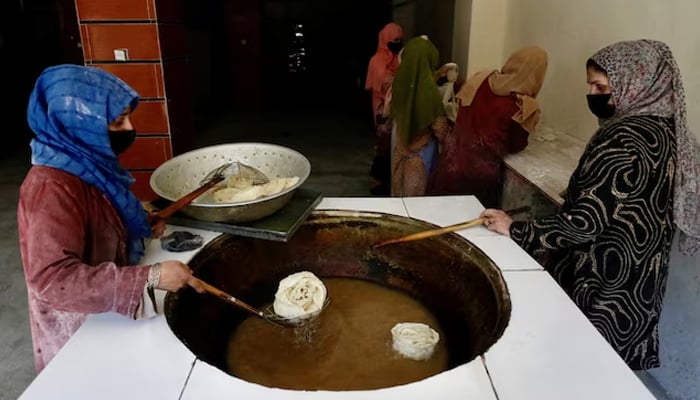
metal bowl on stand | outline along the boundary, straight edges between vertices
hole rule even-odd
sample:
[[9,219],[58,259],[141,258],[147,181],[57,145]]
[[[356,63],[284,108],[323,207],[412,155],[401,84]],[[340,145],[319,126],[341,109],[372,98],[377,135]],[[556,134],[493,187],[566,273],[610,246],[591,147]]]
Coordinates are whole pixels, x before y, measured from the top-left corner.
[[298,151],[280,145],[264,143],[242,142],[209,146],[178,155],[159,166],[153,173],[150,180],[150,185],[154,192],[164,199],[173,202],[177,200],[199,186],[201,180],[210,172],[225,163],[237,161],[262,171],[269,179],[295,176],[299,178],[296,184],[278,193],[254,200],[230,203],[217,203],[205,194],[182,209],[181,213],[198,220],[212,222],[240,223],[254,221],[271,215],[286,205],[292,198],[297,188],[303,184],[310,175],[311,169],[309,160]]

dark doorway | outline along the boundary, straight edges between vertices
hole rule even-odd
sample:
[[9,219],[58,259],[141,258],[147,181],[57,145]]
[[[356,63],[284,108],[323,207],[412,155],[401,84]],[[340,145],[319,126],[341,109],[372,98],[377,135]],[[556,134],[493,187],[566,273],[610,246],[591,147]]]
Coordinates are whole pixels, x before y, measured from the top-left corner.
[[35,80],[42,70],[49,66],[64,63],[83,64],[83,59],[77,19],[73,0],[9,0],[0,2],[0,60],[6,72],[0,76],[0,84],[11,96],[6,106],[0,108],[0,118],[5,121],[8,134],[4,143],[0,148],[0,156],[5,157],[13,154],[18,150],[28,149],[28,145],[31,134],[26,122],[26,110],[28,98]]
[[[294,1],[268,0],[265,4],[263,15],[263,44],[265,51],[265,74],[270,80],[270,87],[281,89],[282,101],[288,104],[292,102],[306,106],[317,107],[322,103],[338,107],[354,107],[358,102],[362,102],[363,85],[368,61],[376,49],[378,32],[384,24],[391,21],[392,9],[391,1],[372,1],[334,2],[314,0],[298,0]],[[270,99],[267,104],[272,103],[275,99]]]
[[188,31],[190,35],[191,60],[196,90],[194,102],[198,121],[210,118],[212,113],[234,113],[244,111],[299,110],[335,108],[369,114],[369,98],[363,88],[368,60],[376,50],[378,30],[392,18],[392,0],[359,0],[341,3],[318,0],[254,0],[239,2],[220,0],[202,1],[186,0]]

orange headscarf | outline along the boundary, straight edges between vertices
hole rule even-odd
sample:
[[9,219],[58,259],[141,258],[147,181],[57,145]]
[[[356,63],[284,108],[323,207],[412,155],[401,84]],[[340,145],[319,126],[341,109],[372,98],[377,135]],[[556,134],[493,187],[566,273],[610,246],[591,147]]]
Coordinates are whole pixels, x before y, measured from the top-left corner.
[[499,96],[508,96],[515,95],[519,111],[511,118],[521,125],[523,129],[532,134],[535,130],[540,118],[541,111],[535,99],[542,86],[547,68],[548,59],[546,51],[539,47],[532,46],[522,48],[511,55],[500,71],[483,71],[475,74],[465,82],[456,97],[462,106],[470,105],[478,89],[484,80],[488,78],[490,87],[493,93]]
[[398,38],[403,38],[402,28],[397,23],[387,23],[379,33],[377,50],[370,60],[365,85],[365,89],[377,92],[381,92],[385,77],[387,71],[393,75],[398,66],[398,56],[392,53],[388,48],[388,42],[393,41]]

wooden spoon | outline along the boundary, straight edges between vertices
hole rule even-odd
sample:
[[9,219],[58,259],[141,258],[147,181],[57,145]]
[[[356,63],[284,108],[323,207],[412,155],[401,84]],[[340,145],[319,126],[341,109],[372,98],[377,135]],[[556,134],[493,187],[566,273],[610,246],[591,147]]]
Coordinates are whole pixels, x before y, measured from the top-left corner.
[[227,302],[232,304],[246,311],[264,318],[264,314],[263,311],[256,308],[215,287],[208,283],[203,281],[199,278],[193,277],[192,279],[200,285],[206,292],[222,299]]
[[[471,227],[484,224],[486,218],[477,218],[468,221],[441,228],[429,230],[408,235],[401,237],[380,242],[374,245],[373,248],[376,248],[392,244],[409,242],[440,235],[446,233],[458,231]],[[506,211],[507,215],[514,215],[529,211],[530,207],[526,206]]]

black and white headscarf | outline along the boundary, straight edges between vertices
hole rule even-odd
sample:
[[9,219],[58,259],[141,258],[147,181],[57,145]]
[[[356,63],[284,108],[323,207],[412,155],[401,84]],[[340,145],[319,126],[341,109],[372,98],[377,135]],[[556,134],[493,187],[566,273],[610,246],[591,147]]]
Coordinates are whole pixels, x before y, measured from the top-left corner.
[[616,106],[615,116],[601,121],[601,129],[619,119],[630,116],[651,115],[673,118],[676,131],[677,145],[677,163],[675,169],[673,211],[674,222],[681,231],[680,244],[683,254],[694,254],[700,247],[700,146],[696,138],[688,128],[685,97],[680,71],[669,47],[663,42],[652,40],[620,41],[604,48],[591,57],[597,64],[605,70],[610,81],[613,100]]

